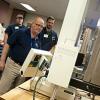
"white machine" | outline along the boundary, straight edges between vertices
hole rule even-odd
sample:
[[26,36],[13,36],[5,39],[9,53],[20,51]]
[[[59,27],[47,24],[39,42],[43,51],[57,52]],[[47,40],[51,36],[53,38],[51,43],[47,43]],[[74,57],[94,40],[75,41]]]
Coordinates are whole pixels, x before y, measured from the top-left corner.
[[[35,49],[31,49],[23,64],[21,69],[20,72],[23,78],[24,77],[33,77],[31,80],[30,85],[30,89],[33,90],[34,90],[35,85],[39,77],[43,75],[44,73],[43,69],[46,67],[47,68],[51,66],[49,65],[48,65],[50,61],[52,58],[52,54],[50,52],[46,51],[39,50]],[[38,91],[38,92],[50,97],[51,97],[53,92],[55,88],[55,85],[49,82],[48,81],[46,78],[44,78],[38,83],[36,91]],[[57,96],[56,95],[57,100],[66,100],[66,97],[70,96],[69,97],[71,96],[69,95],[64,92],[65,88],[63,88],[59,87],[58,91]],[[74,96],[72,97],[71,98],[71,99],[75,97]],[[33,65],[32,63],[33,61]]]
[[41,50],[35,49],[32,48],[29,53],[24,62],[20,71],[22,77],[34,77],[35,75],[40,76],[43,74],[42,71],[44,68],[44,67],[48,67],[49,59],[52,58],[52,54],[50,52]]

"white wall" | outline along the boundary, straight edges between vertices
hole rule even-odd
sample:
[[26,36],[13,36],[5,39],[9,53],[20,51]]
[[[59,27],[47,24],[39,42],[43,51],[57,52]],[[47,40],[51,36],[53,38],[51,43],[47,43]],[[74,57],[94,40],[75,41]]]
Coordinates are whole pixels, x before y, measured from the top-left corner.
[[[39,15],[31,14],[26,14],[24,21],[24,25],[27,25],[27,23],[32,22],[35,17]],[[57,32],[58,36],[59,35],[62,24],[62,21],[61,20],[57,20],[56,18],[56,22],[54,27],[54,31]],[[42,16],[45,21],[46,21],[46,17]]]

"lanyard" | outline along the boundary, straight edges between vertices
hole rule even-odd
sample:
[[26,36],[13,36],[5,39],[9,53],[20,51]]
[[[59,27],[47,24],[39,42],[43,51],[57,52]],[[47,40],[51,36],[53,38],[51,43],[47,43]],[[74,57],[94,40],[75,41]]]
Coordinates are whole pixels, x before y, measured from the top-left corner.
[[39,48],[39,46],[37,40],[38,39],[31,39],[31,48]]

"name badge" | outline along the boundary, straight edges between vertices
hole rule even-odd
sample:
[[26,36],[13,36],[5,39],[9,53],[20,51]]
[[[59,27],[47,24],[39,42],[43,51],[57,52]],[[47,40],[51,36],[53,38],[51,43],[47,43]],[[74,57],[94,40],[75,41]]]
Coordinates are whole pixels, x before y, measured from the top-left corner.
[[48,34],[44,34],[44,37],[47,38],[48,38]]
[[52,41],[56,40],[55,39],[55,37],[52,37]]
[[15,29],[19,29],[19,27],[17,26],[15,26]]

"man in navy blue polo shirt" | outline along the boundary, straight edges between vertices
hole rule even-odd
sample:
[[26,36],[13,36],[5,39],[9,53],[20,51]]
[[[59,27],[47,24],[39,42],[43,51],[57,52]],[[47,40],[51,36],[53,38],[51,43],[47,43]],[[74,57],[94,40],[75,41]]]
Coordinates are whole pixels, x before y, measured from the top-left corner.
[[18,30],[22,28],[26,28],[23,24],[23,15],[21,14],[17,14],[16,19],[16,20],[15,24],[10,25],[6,28],[5,33],[4,42],[6,43],[8,38],[14,33]]
[[[21,14],[17,14],[16,19],[16,20],[15,24],[10,25],[6,28],[5,33],[4,39],[3,42],[6,43],[9,37],[14,33],[20,29],[23,29],[21,28],[25,29],[26,28],[23,24],[23,15]],[[2,44],[1,49],[3,49],[3,45]],[[1,51],[2,53],[2,50]],[[0,73],[1,73],[1,72],[0,71]]]
[[51,48],[52,50],[52,46],[53,48],[56,44],[58,39],[57,34],[53,29],[52,29],[55,23],[55,21],[54,17],[50,16],[49,18],[48,16],[46,23],[46,28],[45,26],[41,32],[41,34],[39,34],[39,36],[41,39],[41,44],[42,50],[47,50],[48,52]]
[[[34,20],[30,29],[21,29],[15,32],[15,34],[11,35],[7,42],[8,43],[4,45],[4,47],[1,58],[0,65],[0,70],[3,70],[4,69],[0,82],[0,95],[6,92],[11,88],[13,83],[17,77],[21,77],[20,76],[19,72],[24,61],[31,48],[41,49],[41,45],[40,41],[38,37],[38,35],[41,31],[43,28],[44,24],[44,20],[40,17],[36,17]],[[6,65],[5,62],[6,58],[8,49],[9,49],[10,46],[9,57],[7,58]],[[5,65],[5,69],[4,67]],[[18,83],[17,84],[18,86]]]

